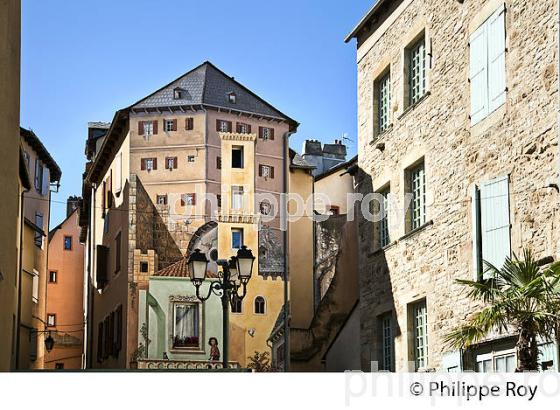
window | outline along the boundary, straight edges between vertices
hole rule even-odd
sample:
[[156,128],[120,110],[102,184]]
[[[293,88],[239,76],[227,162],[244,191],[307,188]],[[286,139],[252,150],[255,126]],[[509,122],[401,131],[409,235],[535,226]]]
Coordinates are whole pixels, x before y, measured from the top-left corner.
[[164,121],[163,119],[164,126],[164,130],[167,132],[176,131],[176,120],[169,120],[165,119]]
[[195,157],[194,155],[191,155],[187,156],[187,162],[190,163],[194,163],[195,161]]
[[274,140],[274,130],[273,128],[265,127],[259,127],[259,138],[265,140]]
[[23,151],[23,156],[26,167],[29,172],[30,162],[30,156],[28,152],[27,151]]
[[390,242],[389,230],[388,215],[388,199],[390,191],[388,188],[380,192],[381,197],[382,195],[381,204],[381,208],[380,210],[381,214],[381,218],[379,222],[379,246],[383,247],[387,246]]
[[505,55],[506,51],[505,9],[503,5],[470,36],[470,61],[469,76],[471,95],[471,126],[476,124],[505,103],[506,89]]
[[380,134],[387,130],[390,124],[390,106],[391,102],[390,85],[390,73],[387,73],[380,78],[377,82],[377,107],[378,113],[377,117],[378,123],[378,133]]
[[115,169],[116,169],[115,188],[115,193],[120,193],[122,189],[122,152],[117,155]]
[[164,195],[157,195],[156,198],[156,203],[159,205],[167,205],[168,198],[166,194],[162,194]]
[[[36,231],[34,235],[34,242],[37,247],[42,248],[43,246],[43,233],[38,231]],[[35,224],[39,229],[43,230],[43,214],[39,213],[36,213],[35,218]]]
[[409,73],[409,106],[411,106],[418,102],[425,94],[426,86],[425,47],[425,38],[423,37],[411,46],[408,51]]
[[144,135],[145,139],[151,136],[152,135],[157,134],[157,121],[139,121],[138,124],[138,131],[139,135]]
[[414,349],[415,370],[426,368],[428,364],[428,337],[427,333],[428,329],[427,322],[427,315],[426,302],[422,301],[412,305],[412,319],[413,327]]
[[157,170],[157,158],[145,158],[141,159],[141,170],[146,170],[149,172],[153,170]]
[[222,169],[222,159],[219,155],[217,158],[216,156],[216,168],[218,169]]
[[183,206],[187,205],[192,206],[196,205],[196,194],[194,193],[186,193],[188,194],[183,194],[181,198],[181,206]]
[[178,165],[178,158],[176,157],[166,157],[165,161],[166,163],[166,169],[171,170],[176,169]]
[[232,242],[232,249],[240,249],[243,245],[244,238],[243,237],[243,229],[237,228],[233,228],[231,232]]
[[43,166],[41,162],[37,157],[35,160],[35,179],[34,177],[36,191],[42,194],[43,184],[44,174],[44,170]]
[[217,204],[218,208],[221,208],[222,204],[222,196],[221,194],[217,194]]
[[264,178],[266,179],[270,178],[273,179],[274,177],[274,167],[269,165],[259,165],[259,176]]
[[243,186],[232,186],[232,209],[236,210],[240,210],[243,209],[243,195],[244,193]]
[[33,269],[32,280],[32,302],[37,303],[38,303],[39,297],[39,273],[37,270]]
[[49,283],[57,283],[57,271],[49,271]]
[[232,313],[242,313],[242,299],[238,297],[238,296],[234,294],[232,299],[231,308]]
[[232,152],[232,168],[242,168],[244,167],[243,154],[243,147],[233,147]]
[[502,373],[511,372],[515,372],[517,365],[517,359],[515,350],[506,350],[508,351],[494,352],[477,356],[477,372],[484,373],[497,372]]
[[149,270],[149,266],[148,262],[140,262],[140,272],[143,273],[147,273]]
[[251,125],[244,123],[239,123],[239,121],[236,125],[236,132],[245,134],[247,133],[251,133]]
[[62,370],[60,369],[64,369],[64,363],[57,362],[56,364],[55,362],[55,369]]
[[115,274],[119,272],[120,272],[121,268],[121,233],[119,232],[115,238]]
[[231,132],[232,130],[232,123],[231,121],[219,120],[218,118],[217,123],[217,131],[220,132]]
[[237,103],[236,102],[236,94],[232,92],[228,93],[228,101],[233,104]]
[[187,117],[185,120],[185,129],[188,130],[193,130],[194,128],[194,118],[192,117]]
[[412,199],[410,207],[411,227],[412,230],[419,228],[425,223],[425,198],[426,194],[425,183],[425,177],[424,162],[409,170],[410,176],[410,191],[412,195]]
[[475,185],[472,195],[473,249],[473,275],[475,280],[487,279],[489,274],[484,274],[483,260],[489,262],[500,270],[507,257],[511,256],[511,235],[509,203],[509,176],[504,176],[482,183],[479,187]]
[[173,348],[184,349],[200,348],[200,328],[199,305],[198,303],[174,303],[174,309],[173,332]]
[[380,316],[381,332],[380,331],[381,339],[381,366],[382,370],[390,371],[394,370],[393,364],[394,360],[394,345],[393,324],[392,313],[388,313]]
[[255,298],[254,305],[254,310],[255,314],[265,314],[265,300],[262,296],[258,296]]
[[49,313],[48,315],[47,313],[47,326],[52,327],[56,326],[56,314]]
[[184,90],[180,88],[175,88],[173,92],[173,98],[176,100],[185,98],[184,97]]
[[70,236],[64,236],[64,250],[72,250],[72,237]]

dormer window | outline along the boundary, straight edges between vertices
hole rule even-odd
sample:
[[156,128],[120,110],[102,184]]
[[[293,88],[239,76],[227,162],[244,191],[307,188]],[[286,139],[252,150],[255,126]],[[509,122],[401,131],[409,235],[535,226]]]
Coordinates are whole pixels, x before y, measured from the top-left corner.
[[228,93],[228,101],[233,104],[237,103],[236,102],[236,94],[232,92]]
[[173,92],[173,97],[175,100],[184,99],[185,94],[185,90],[184,90],[180,88],[175,88]]

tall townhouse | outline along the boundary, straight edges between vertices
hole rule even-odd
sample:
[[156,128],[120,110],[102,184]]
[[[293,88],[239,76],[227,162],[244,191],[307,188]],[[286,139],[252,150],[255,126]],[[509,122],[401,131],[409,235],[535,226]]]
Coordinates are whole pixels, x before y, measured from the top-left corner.
[[3,143],[3,147],[0,151],[0,184],[4,192],[3,199],[0,203],[0,233],[0,302],[0,352],[0,371],[6,371],[15,368],[15,347],[17,328],[17,293],[18,283],[17,276],[20,248],[18,238],[19,238],[20,192],[23,187],[20,175],[19,132],[20,88],[20,55],[21,7],[20,0],[3,1],[0,10],[0,24],[4,33],[0,37],[0,113],[0,138]]
[[47,329],[54,341],[54,348],[46,354],[44,367],[48,369],[82,369],[83,358],[84,310],[83,304],[84,284],[84,245],[79,242],[80,231],[78,210],[80,201],[79,197],[72,196],[67,199],[67,218],[48,233],[48,246],[49,250],[47,288],[47,303],[46,307]]
[[40,140],[33,131],[21,128],[21,148],[25,166],[31,181],[31,188],[23,193],[21,252],[22,252],[19,275],[18,306],[18,331],[16,337],[18,350],[17,369],[43,369],[46,351],[44,342],[48,325],[46,312],[48,268],[48,240],[47,235],[49,231],[50,215],[51,187],[56,190],[61,180],[61,170]]
[[[298,124],[210,63],[206,62],[127,108],[118,111],[107,130],[100,124],[91,126],[87,149],[89,160],[84,177],[84,198],[82,240],[86,242],[86,263],[91,285],[88,297],[88,362],[89,367],[122,368],[134,367],[141,356],[143,319],[154,314],[151,310],[139,313],[138,309],[158,309],[151,301],[140,300],[149,285],[149,278],[186,257],[198,247],[212,260],[208,267],[210,275],[217,273],[216,257],[229,259],[244,244],[258,256],[245,298],[233,304],[230,319],[230,358],[243,366],[255,351],[269,351],[266,340],[282,307],[284,299],[285,233],[280,230],[280,217],[274,215],[280,208],[280,194],[286,191],[285,159],[287,155],[287,137],[297,129]],[[155,349],[162,352],[181,351],[172,332],[164,338],[166,345]],[[206,343],[204,326],[195,337],[202,343]],[[180,313],[185,307],[177,305],[173,308]]]
[[[558,22],[557,1],[525,2],[497,0],[400,0],[378,0],[347,38],[357,40],[359,160],[358,190],[363,194],[378,193],[383,200],[371,201],[372,210],[387,209],[378,220],[362,217],[359,226],[360,259],[361,368],[370,371],[370,366],[395,371],[459,370],[510,371],[516,367],[515,336],[497,333],[467,350],[453,351],[442,342],[444,337],[476,308],[455,279],[481,279],[483,259],[501,267],[505,258],[529,247],[542,262],[560,258],[558,220],[558,129],[556,121],[558,77],[556,61]],[[557,367],[558,358],[553,345],[541,345],[541,368]]]

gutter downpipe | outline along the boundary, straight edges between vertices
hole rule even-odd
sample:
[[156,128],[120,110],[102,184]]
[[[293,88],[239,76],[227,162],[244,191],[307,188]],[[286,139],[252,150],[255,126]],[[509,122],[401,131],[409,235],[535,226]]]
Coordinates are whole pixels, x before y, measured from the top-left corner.
[[91,190],[92,190],[90,210],[91,208],[90,217],[90,226],[88,230],[89,249],[88,256],[88,267],[87,290],[87,302],[86,321],[87,335],[85,344],[86,364],[85,368],[92,368],[93,358],[93,354],[92,350],[93,344],[93,330],[92,321],[94,305],[94,300],[93,293],[94,285],[92,271],[95,246],[94,242],[95,238],[95,206],[96,184],[92,184]]
[[[558,140],[560,144],[560,0],[559,0],[557,7],[557,46],[557,88],[557,130]],[[558,325],[556,333],[556,371],[560,373],[560,335],[559,333],[560,325]],[[560,158],[557,163],[560,172]],[[560,154],[560,145],[559,143],[558,153]],[[560,186],[560,181],[557,181],[558,186]]]
[[[283,316],[284,338],[284,344],[283,348],[284,352],[284,372],[289,372],[290,366],[290,349],[289,342],[290,340],[289,333],[289,260],[288,250],[289,243],[288,239],[289,223],[287,218],[286,221],[286,229],[283,236],[284,256],[284,307]],[[288,192],[289,153],[289,137],[295,133],[295,131],[289,131],[284,134],[284,162],[283,189],[285,196]],[[285,202],[284,210],[286,219],[288,216],[287,202]]]

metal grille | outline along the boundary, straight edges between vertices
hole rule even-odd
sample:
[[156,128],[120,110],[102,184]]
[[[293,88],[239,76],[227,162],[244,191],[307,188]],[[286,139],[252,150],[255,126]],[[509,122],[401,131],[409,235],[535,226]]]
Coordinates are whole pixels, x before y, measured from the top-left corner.
[[427,311],[425,302],[422,302],[415,305],[413,309],[414,321],[415,356],[415,361],[416,369],[424,368],[427,366],[428,354],[427,324]]
[[412,229],[415,229],[421,226],[425,223],[425,180],[424,163],[411,171],[411,191],[413,196],[412,199],[412,207],[411,211]]
[[410,101],[410,105],[412,105],[419,101],[425,92],[425,40],[423,38],[411,47],[409,53],[409,71]]
[[389,118],[390,108],[390,75],[389,73],[379,80],[378,85],[379,89],[378,96],[378,115],[379,133],[385,132],[389,126],[390,122]]
[[388,217],[388,200],[389,190],[384,190],[381,194],[383,198],[381,204],[381,212],[382,218],[380,221],[379,230],[380,246],[382,247],[386,246],[390,243]]

